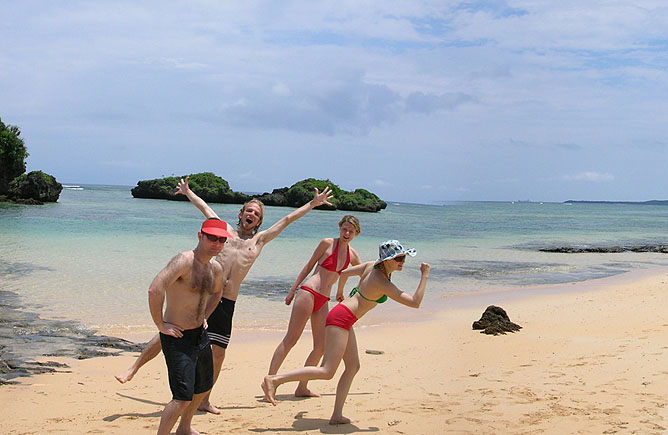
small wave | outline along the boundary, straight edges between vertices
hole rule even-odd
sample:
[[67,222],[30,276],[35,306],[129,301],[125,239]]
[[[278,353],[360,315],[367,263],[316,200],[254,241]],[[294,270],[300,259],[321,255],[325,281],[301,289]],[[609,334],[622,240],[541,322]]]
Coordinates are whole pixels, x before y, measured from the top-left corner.
[[62,186],[64,189],[73,190],[84,190],[83,187],[82,187],[78,185],[67,185],[63,184]]

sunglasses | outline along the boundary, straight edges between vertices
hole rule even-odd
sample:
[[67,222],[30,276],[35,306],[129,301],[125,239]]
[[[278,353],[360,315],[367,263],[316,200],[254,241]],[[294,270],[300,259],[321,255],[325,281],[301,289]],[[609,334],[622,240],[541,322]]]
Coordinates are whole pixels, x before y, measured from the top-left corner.
[[406,259],[406,255],[402,255],[394,258],[395,261],[400,263],[405,261]]
[[203,232],[202,231],[203,236],[204,234],[208,240],[212,242],[216,242],[225,243],[227,239],[226,237],[219,237]]

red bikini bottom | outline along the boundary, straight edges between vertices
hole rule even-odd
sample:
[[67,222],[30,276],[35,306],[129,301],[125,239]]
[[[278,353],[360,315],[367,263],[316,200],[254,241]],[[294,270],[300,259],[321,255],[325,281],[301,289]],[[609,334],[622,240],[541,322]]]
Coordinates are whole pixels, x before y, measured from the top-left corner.
[[318,292],[310,288],[305,286],[301,286],[300,289],[305,290],[310,293],[314,296],[314,303],[313,312],[317,311],[330,300],[330,298],[325,296]]
[[339,303],[330,311],[327,317],[326,322],[326,326],[333,325],[345,329],[349,331],[352,326],[358,319],[350,309],[346,305]]

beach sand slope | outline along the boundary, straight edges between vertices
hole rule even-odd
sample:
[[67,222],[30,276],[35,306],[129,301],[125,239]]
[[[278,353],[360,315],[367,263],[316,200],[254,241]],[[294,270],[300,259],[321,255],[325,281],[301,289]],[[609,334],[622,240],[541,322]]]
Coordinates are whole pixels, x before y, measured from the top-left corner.
[[[612,283],[595,290],[511,300],[502,303],[512,320],[524,327],[519,333],[489,337],[471,329],[471,323],[479,318],[486,305],[442,311],[429,321],[356,328],[362,364],[343,412],[354,424],[328,427],[337,380],[311,382],[311,389],[323,394],[322,398],[298,399],[292,396],[295,384],[281,385],[277,397],[280,402],[276,408],[263,401],[260,384],[280,335],[273,332],[254,333],[250,338],[237,333],[212,398],[224,413],[219,416],[197,413],[193,427],[206,434],[241,433],[342,433],[375,432],[386,434],[561,434],[664,433],[668,428],[668,409],[665,398],[668,387],[668,276],[665,270],[655,275],[621,283]],[[2,432],[8,434],[66,433],[71,434],[155,434],[163,407],[171,399],[162,356],[152,361],[130,382],[121,386],[113,377],[130,365],[136,354],[127,353],[120,356],[68,362],[72,372],[45,374],[21,379],[17,384],[0,386],[0,400],[4,417]],[[310,349],[310,337],[306,334],[285,361],[282,370],[299,367]],[[383,350],[383,354],[366,354],[365,349]]]

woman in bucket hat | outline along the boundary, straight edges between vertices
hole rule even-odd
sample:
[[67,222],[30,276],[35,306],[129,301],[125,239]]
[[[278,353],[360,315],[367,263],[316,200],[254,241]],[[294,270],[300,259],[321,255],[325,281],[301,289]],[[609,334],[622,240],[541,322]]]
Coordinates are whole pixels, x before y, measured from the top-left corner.
[[[349,419],[343,416],[342,410],[353,379],[360,367],[356,338],[352,326],[361,317],[380,303],[385,302],[388,297],[404,305],[415,308],[419,307],[423,298],[430,270],[429,263],[420,263],[421,279],[413,295],[404,292],[391,283],[391,273],[402,270],[407,255],[416,256],[415,249],[406,249],[396,240],[389,240],[379,245],[379,258],[374,262],[368,262],[350,268],[342,272],[338,283],[337,299],[342,301],[329,312],[326,322],[326,343],[323,364],[319,367],[304,367],[285,374],[269,375],[265,376],[262,386],[266,399],[276,406],[276,390],[279,385],[293,381],[306,381],[316,379],[332,379],[341,361],[345,362],[345,367],[337,386],[334,409],[329,424],[343,424],[350,423]],[[359,284],[352,291],[349,298],[343,299],[343,289],[349,276],[360,276]]]

